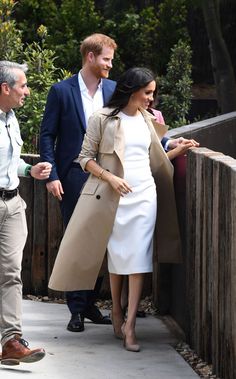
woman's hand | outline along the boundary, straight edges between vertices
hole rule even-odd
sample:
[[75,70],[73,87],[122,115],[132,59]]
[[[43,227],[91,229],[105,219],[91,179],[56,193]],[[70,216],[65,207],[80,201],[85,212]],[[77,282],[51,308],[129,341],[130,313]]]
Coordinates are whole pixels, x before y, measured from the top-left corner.
[[119,195],[123,197],[124,196],[130,192],[132,192],[132,190],[128,183],[123,179],[115,175],[111,174],[110,173],[109,178],[107,178],[108,183],[109,183],[112,187]]
[[175,139],[169,139],[168,144],[168,148],[170,149],[174,149],[180,145],[191,143],[191,146],[189,147],[199,147],[199,143],[193,139],[186,139],[182,137],[179,137]]
[[168,151],[167,154],[167,155],[169,158],[171,160],[177,157],[177,156],[186,154],[186,153],[190,148],[194,147],[192,141],[193,140],[187,140],[183,139],[182,141],[178,143],[177,147],[176,147],[173,149]]
[[177,155],[182,155],[186,153],[188,149],[195,146],[192,141],[193,140],[183,140],[182,142],[178,143],[177,147],[175,148],[177,153],[179,154]]
[[92,159],[90,159],[87,163],[85,167],[85,169],[100,179],[105,181],[110,184],[113,189],[122,197],[132,191],[131,187],[129,185],[124,179],[117,176],[113,174],[109,171],[105,169],[104,169],[100,166]]

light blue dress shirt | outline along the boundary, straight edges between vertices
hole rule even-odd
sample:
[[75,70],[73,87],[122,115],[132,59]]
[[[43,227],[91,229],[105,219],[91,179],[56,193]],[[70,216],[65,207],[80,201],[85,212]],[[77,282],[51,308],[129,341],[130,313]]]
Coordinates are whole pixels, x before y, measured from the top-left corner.
[[31,166],[24,161],[24,160],[20,158],[21,150],[23,143],[21,136],[20,131],[19,125],[13,110],[6,113],[0,110],[0,188],[10,190],[17,188],[19,184],[19,176],[28,176],[28,170]]

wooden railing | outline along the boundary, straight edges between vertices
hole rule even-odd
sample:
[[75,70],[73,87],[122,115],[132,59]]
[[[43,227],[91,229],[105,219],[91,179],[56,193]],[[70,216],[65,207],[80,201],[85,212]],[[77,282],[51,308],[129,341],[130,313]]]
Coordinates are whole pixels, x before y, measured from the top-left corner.
[[[232,158],[236,158],[236,112],[227,114],[172,130],[168,133],[170,137],[182,136],[195,139],[208,149],[202,148],[196,149],[188,154],[186,165],[186,178],[183,171],[184,165],[180,165],[181,176],[178,172],[178,161],[176,168],[176,198],[183,244],[183,265],[166,265],[160,264],[153,285],[155,302],[162,314],[169,313],[185,332],[187,342],[206,361],[213,364],[213,370],[220,379],[236,379],[236,263],[236,182],[235,177],[236,161]],[[157,280],[159,289],[155,291]]]
[[189,316],[189,337],[191,346],[206,362],[212,362],[214,371],[219,378],[230,379],[236,379],[236,160],[224,154],[201,148],[189,154],[187,164],[187,209],[186,236],[188,257],[186,261],[186,275],[187,301]]

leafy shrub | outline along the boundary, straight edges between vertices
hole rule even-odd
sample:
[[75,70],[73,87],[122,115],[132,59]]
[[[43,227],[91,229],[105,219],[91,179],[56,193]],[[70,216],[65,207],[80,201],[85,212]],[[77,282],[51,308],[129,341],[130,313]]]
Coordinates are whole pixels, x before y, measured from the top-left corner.
[[47,27],[49,34],[47,41],[48,46],[55,51],[57,56],[55,64],[76,73],[81,65],[81,60],[79,48],[81,40],[88,35],[97,32],[108,34],[117,41],[118,47],[115,56],[113,69],[111,73],[111,78],[116,78],[126,69],[132,66],[146,66],[159,73],[164,74],[170,57],[170,50],[179,39],[188,40],[188,33],[186,24],[187,10],[187,0],[171,0],[136,2],[138,1],[114,0],[101,1],[93,0],[65,0],[61,1],[51,0],[23,0],[17,3],[15,16],[18,23],[23,32],[24,40],[28,42],[37,41],[35,31],[41,22]]
[[167,66],[167,75],[159,78],[159,88],[160,104],[159,108],[163,113],[167,124],[172,128],[178,127],[187,123],[186,117],[189,111],[191,103],[191,87],[192,83],[191,74],[191,54],[192,54],[190,46],[186,42],[180,41],[171,50],[172,52],[170,60]]
[[[118,44],[118,53],[126,69],[133,66],[145,66],[150,68],[155,72],[163,74],[166,72],[166,66],[170,58],[170,50],[178,41],[181,37],[184,41],[189,41],[189,37],[186,24],[187,11],[186,0],[164,0],[157,6],[143,6],[141,10],[137,5],[132,4],[134,2],[127,2],[121,6],[119,12],[113,12],[117,8],[120,2],[116,0],[111,0],[106,3],[106,9],[104,29],[107,34],[112,34]],[[116,58],[114,64],[116,66]]]
[[93,0],[69,0],[63,0],[58,8],[58,11],[54,19],[46,25],[50,34],[48,41],[48,44],[54,48],[57,58],[57,65],[68,69],[73,72],[77,72],[79,67],[81,66],[80,45],[81,41],[88,35],[101,31],[101,16],[96,10]]
[[22,33],[16,27],[16,23],[11,17],[15,4],[14,0],[0,0],[0,59],[3,60],[12,60],[10,61],[18,60],[22,52],[23,48],[21,37]]
[[31,93],[31,97],[28,97],[23,107],[16,110],[17,116],[19,121],[24,142],[23,151],[29,153],[38,153],[38,139],[39,129],[42,118],[48,92],[52,84],[58,80],[63,79],[71,75],[71,73],[57,68],[54,63],[56,58],[55,51],[47,47],[46,41],[48,37],[46,27],[42,25],[37,29],[37,37],[39,41],[24,45],[21,39],[22,32],[17,29],[15,21],[11,19],[15,4],[14,0],[0,0],[0,52],[2,60],[16,61],[20,63],[25,62],[28,64],[29,70],[27,74],[27,78]]
[[[26,46],[22,56],[23,60],[28,64],[29,69],[27,76],[28,84],[31,92],[30,97],[28,97],[23,107],[17,110],[17,114],[21,127],[21,131],[24,142],[24,146],[23,147],[25,152],[38,153],[38,141],[39,129],[43,115],[46,100],[49,89],[54,82],[67,76],[70,74],[57,68],[54,63],[56,58],[54,50],[47,49],[43,38],[41,44],[34,42]],[[41,25],[41,33],[43,27]]]

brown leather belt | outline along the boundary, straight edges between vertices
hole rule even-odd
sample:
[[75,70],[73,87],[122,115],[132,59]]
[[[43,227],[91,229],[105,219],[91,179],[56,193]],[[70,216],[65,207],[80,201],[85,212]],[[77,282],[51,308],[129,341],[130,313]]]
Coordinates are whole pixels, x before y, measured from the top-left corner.
[[10,190],[0,189],[0,198],[3,200],[9,200],[16,196],[17,196],[18,192],[18,188],[17,188],[13,190]]

